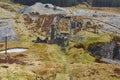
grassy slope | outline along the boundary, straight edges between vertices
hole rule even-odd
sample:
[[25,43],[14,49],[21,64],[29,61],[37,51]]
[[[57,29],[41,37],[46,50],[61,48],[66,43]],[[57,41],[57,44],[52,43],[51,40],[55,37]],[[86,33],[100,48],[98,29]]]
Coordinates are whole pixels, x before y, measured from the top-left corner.
[[6,10],[11,11],[18,11],[18,10],[23,8],[24,7],[26,6],[18,4],[12,3],[10,3],[0,2],[0,7],[1,7]]
[[0,16],[1,14],[0,18],[14,18],[15,16],[15,12],[23,8],[24,6],[25,8],[25,6],[18,4],[13,3],[8,0],[3,1],[5,0],[1,0],[0,3]]
[[22,7],[26,7],[23,5],[14,3],[9,0],[0,0],[0,7],[8,11],[19,11],[17,10],[24,8]]
[[67,9],[72,10],[77,10],[82,9],[95,11],[99,11],[111,13],[120,14],[120,8],[116,8],[108,7],[94,7],[88,6],[88,7],[84,4],[79,4],[79,5],[71,7],[66,7]]
[[[71,43],[70,46],[67,47],[66,52],[61,51],[61,49],[60,47],[56,45],[43,44],[41,43],[37,44],[30,42],[35,38],[31,32],[24,27],[23,24],[23,19],[22,15],[18,15],[17,18],[16,17],[18,23],[15,24],[14,29],[15,29],[20,40],[19,42],[9,42],[8,44],[8,48],[20,47],[27,48],[29,49],[25,52],[19,53],[13,53],[12,52],[11,57],[27,63],[27,65],[11,64],[0,64],[0,69],[1,67],[0,74],[0,79],[3,80],[40,80],[41,77],[41,79],[50,80],[54,80],[55,76],[56,78],[56,80],[66,80],[70,77],[74,78],[72,79],[75,80],[99,80],[103,79],[108,80],[119,80],[120,74],[116,70],[120,71],[120,67],[115,65],[103,64],[94,63],[94,58],[88,54],[88,52],[81,48],[76,48],[72,47],[77,43]],[[97,35],[92,33],[86,32],[81,32],[81,35],[85,37],[89,37],[91,39],[88,39],[88,41],[82,43],[86,43],[83,45],[87,46],[91,43],[93,43],[97,38],[97,41],[106,41],[106,42],[111,40],[111,38],[108,34],[104,35]],[[7,69],[1,66],[8,66],[8,68]],[[25,56],[17,56],[21,54],[23,55],[27,55]],[[0,58],[4,57],[4,55],[0,55]],[[4,46],[0,48],[0,49],[4,49]],[[94,36],[94,40],[93,38]]]
[[[61,51],[61,48],[56,45],[42,44],[35,44],[31,42],[35,38],[31,33],[30,31],[26,31],[26,28],[22,27],[21,28],[22,24],[21,22],[23,21],[22,15],[18,15],[20,16],[17,18],[19,23],[16,24],[15,29],[17,32],[20,39],[20,41],[15,43],[16,42],[10,43],[7,45],[10,47],[25,47],[29,48],[28,51],[27,51],[22,54],[27,54],[27,62],[36,63],[38,63],[42,65],[42,66],[46,65],[46,67],[45,68],[41,67],[40,66],[36,64],[38,66],[32,65],[33,66],[31,69],[30,67],[32,66],[23,66],[25,71],[29,69],[30,73],[33,71],[36,72],[37,75],[43,77],[47,77],[52,80],[53,80],[54,76],[55,73],[56,75],[56,79],[59,80],[63,79],[64,77],[64,80],[68,79],[71,75],[73,79],[74,80],[84,79],[83,80],[101,79],[101,75],[102,77],[102,78],[107,80],[110,76],[111,79],[115,79],[117,80],[119,76],[117,76],[119,74],[114,72],[114,71],[116,68],[120,69],[120,67],[114,65],[102,64],[98,64],[94,63],[94,58],[89,55],[85,50],[81,48],[79,49],[73,47],[76,43],[71,43],[70,46],[67,47],[67,51],[65,53]],[[97,39],[97,41],[106,42],[109,42],[112,38],[108,33],[99,35],[92,33],[82,31],[80,34],[85,37],[89,37],[91,39],[87,39],[89,40],[85,42],[86,47],[87,46],[91,43],[96,42],[94,39]],[[31,73],[33,74],[29,74],[26,78],[29,79],[30,76],[29,75],[31,75],[31,80],[33,80],[35,73]],[[21,78],[18,76],[22,76],[23,79],[25,79],[25,76],[20,74],[19,72],[17,79]],[[100,72],[97,68],[97,66],[100,66]],[[115,75],[116,77],[112,77],[111,75]],[[106,71],[110,70],[110,73]],[[109,76],[106,79],[106,75]],[[74,48],[72,48],[69,50],[70,47],[72,47]],[[33,67],[34,68],[36,69],[34,71]],[[93,73],[93,76],[90,74]],[[28,72],[24,73],[26,74],[26,73],[28,74]],[[21,72],[23,72],[22,69]],[[105,75],[103,73],[107,74]],[[40,68],[37,67],[39,66]],[[49,76],[51,75],[52,77]],[[52,67],[52,71],[51,69]],[[88,35],[89,33],[89,36]],[[15,45],[12,45],[13,44]],[[96,73],[97,72],[99,73]]]

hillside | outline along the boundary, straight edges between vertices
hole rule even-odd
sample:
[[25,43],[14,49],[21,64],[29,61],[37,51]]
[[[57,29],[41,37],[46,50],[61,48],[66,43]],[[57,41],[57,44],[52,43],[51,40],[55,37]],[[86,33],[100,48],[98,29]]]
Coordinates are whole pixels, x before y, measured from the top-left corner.
[[89,4],[94,7],[120,7],[120,0],[66,0],[68,1],[64,0],[51,0],[53,1],[49,0],[43,0],[45,1],[41,0],[33,0],[35,1],[31,0],[24,0],[26,1],[20,0],[12,0],[13,2],[27,5],[32,5],[36,3],[36,2],[49,3],[56,5],[57,6],[66,7],[70,6],[68,7],[73,6],[75,6],[79,4],[80,3],[84,3],[85,1],[88,5]]
[[24,8],[22,7],[26,7],[25,6],[18,4],[10,2],[12,1],[7,0],[5,1],[0,1],[0,7],[6,10],[13,12],[18,11],[18,10]]
[[[0,80],[119,80],[120,78],[120,36],[119,38],[120,32],[120,21],[119,23],[120,17],[119,8],[103,8],[87,7],[85,3],[74,7],[61,7],[57,6],[54,8],[52,4],[47,4],[37,3],[31,6],[25,6],[8,2],[0,2],[0,40]],[[4,54],[6,46],[7,45],[8,52],[10,51],[12,52]],[[5,43],[6,37],[7,35],[7,43]],[[23,51],[20,50],[23,49]]]
[[15,15],[8,11],[2,8],[0,8],[0,15],[3,15],[1,16],[0,17],[1,18],[11,18],[15,16]]

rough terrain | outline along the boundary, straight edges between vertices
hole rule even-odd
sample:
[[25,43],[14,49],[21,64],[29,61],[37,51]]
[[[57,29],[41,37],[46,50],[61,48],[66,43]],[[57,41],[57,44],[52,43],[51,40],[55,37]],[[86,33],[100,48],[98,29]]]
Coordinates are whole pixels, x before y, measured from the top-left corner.
[[[82,16],[81,12],[76,14],[68,14],[64,13],[67,15],[72,15],[73,21],[80,22],[84,23],[83,24],[83,28],[80,32],[75,29],[74,32],[73,41],[70,42],[69,46],[65,47],[61,47],[55,44],[39,43],[33,43],[32,40],[35,40],[37,36],[38,36],[44,39],[46,35],[45,36],[45,31],[49,30],[53,20],[54,20],[55,15],[53,10],[49,9],[48,10],[44,9],[42,11],[38,9],[39,5],[39,4],[43,6],[43,4],[38,3],[38,4],[22,9],[25,14],[15,14],[6,9],[2,9],[10,12],[10,14],[14,15],[14,17],[15,18],[0,14],[5,16],[0,16],[0,27],[0,32],[1,30],[4,34],[3,29],[3,28],[10,27],[10,33],[15,36],[17,35],[19,41],[14,41],[10,42],[9,41],[7,46],[9,49],[14,48],[27,48],[28,50],[24,52],[13,53],[9,53],[10,57],[7,61],[7,56],[4,54],[0,54],[0,80],[119,80],[120,78],[120,67],[116,64],[110,64],[100,61],[101,57],[91,56],[89,51],[87,50],[90,44],[99,43],[108,43],[112,41],[114,37],[115,34],[111,32],[108,32],[114,29],[115,32],[120,31],[115,27],[110,25],[113,24],[119,28],[119,15],[117,14],[110,14],[98,12],[94,15],[95,11],[91,11],[91,14],[89,11],[83,10],[82,9],[82,13],[87,14]],[[62,31],[68,31],[69,24],[69,20],[67,19],[61,19],[59,24]],[[0,42],[0,50],[4,50],[5,46],[4,42]],[[30,12],[32,11],[27,11],[25,10],[32,7],[36,9],[37,10]],[[86,22],[87,22],[90,21],[91,25],[87,27],[86,26]],[[115,22],[116,23],[110,23],[111,19],[112,17]],[[49,10],[51,15],[49,15],[43,14],[47,12],[49,13]],[[0,33],[0,37],[4,35]],[[38,10],[39,14],[35,12]],[[57,14],[59,14],[59,10],[58,12],[56,11]],[[79,12],[79,10],[81,9],[77,8]],[[3,19],[5,18],[10,18],[8,19]],[[111,30],[106,30],[106,29],[110,29]],[[53,6],[51,5],[49,4],[49,6]],[[108,22],[105,21],[108,20]],[[101,25],[98,24],[103,24]]]
[[86,16],[95,21],[99,24],[101,24],[105,27],[103,28],[105,29],[101,30],[102,32],[109,31],[120,34],[119,31],[120,33],[120,25],[119,27],[120,23],[120,14],[110,13],[106,12],[102,12],[94,10],[95,11],[91,10],[76,10],[74,13],[74,15],[81,16]]

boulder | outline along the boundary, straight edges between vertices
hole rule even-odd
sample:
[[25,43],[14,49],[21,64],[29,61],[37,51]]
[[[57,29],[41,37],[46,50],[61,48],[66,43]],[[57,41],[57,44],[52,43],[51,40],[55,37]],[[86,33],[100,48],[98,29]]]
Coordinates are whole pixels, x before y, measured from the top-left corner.
[[116,44],[114,42],[111,42],[107,43],[94,43],[89,45],[88,49],[91,53],[92,55],[97,56],[98,56],[109,59],[115,59],[120,60],[120,47]]
[[55,6],[51,4],[47,4],[37,3],[31,6],[25,7],[26,8],[19,10],[21,11],[17,11],[19,12],[17,13],[24,14],[36,13],[36,12],[42,15],[43,14],[65,14],[69,13],[69,10],[67,10],[61,7]]
[[14,30],[10,27],[3,27],[1,28],[0,29],[0,42],[4,42],[5,40],[6,35],[7,36],[7,40],[10,41],[17,41],[18,39]]

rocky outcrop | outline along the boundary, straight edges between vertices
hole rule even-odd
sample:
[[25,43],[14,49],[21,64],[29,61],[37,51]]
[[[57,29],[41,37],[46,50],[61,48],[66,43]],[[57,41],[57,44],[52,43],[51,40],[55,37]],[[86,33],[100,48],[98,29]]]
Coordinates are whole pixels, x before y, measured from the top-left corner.
[[0,28],[0,41],[3,41],[1,42],[5,41],[5,37],[7,36],[7,40],[10,41],[17,41],[18,39],[16,36],[16,34],[12,28],[8,27],[2,27],[4,28]]
[[117,43],[115,47],[114,46],[113,55],[114,53],[113,58],[114,59],[119,59],[120,61],[120,47]]
[[115,59],[120,60],[120,47],[116,44],[113,42],[109,43],[94,43],[89,45],[88,49],[91,53],[92,55],[97,56],[98,56],[110,59]]
[[69,13],[69,10],[67,10],[63,8],[56,6],[55,6],[51,4],[47,4],[37,3],[33,5],[20,10],[18,13],[25,14],[35,13],[44,14],[65,14]]
[[[7,39],[8,41],[17,41],[18,39],[15,32],[13,28],[13,21],[11,20],[7,22],[6,22],[3,24],[0,25],[0,42],[2,42],[5,41],[5,38],[7,36]],[[5,24],[6,23],[6,24]]]

